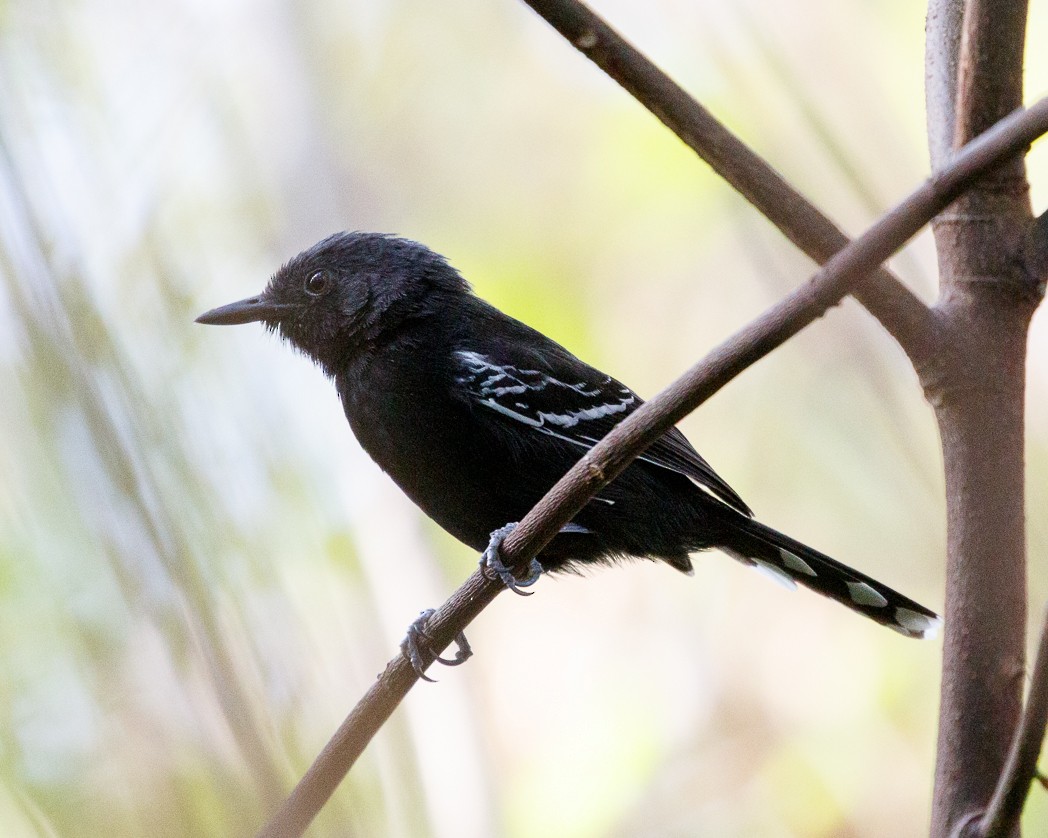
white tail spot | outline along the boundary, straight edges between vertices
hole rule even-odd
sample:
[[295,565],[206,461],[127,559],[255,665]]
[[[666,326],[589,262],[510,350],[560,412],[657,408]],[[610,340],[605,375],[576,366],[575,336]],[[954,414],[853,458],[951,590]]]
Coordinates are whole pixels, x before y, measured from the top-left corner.
[[777,566],[763,560],[755,558],[750,558],[755,569],[773,581],[791,590],[796,589],[796,583],[787,573]]
[[881,594],[865,582],[846,582],[851,599],[857,604],[877,608],[884,607],[888,604],[888,600]]
[[785,566],[792,570],[806,575],[815,577],[817,574],[811,566],[797,555],[780,547],[779,552]]
[[937,617],[931,617],[912,610],[900,607],[895,609],[895,619],[899,626],[898,630],[908,635],[928,639],[935,638],[942,624],[942,620]]

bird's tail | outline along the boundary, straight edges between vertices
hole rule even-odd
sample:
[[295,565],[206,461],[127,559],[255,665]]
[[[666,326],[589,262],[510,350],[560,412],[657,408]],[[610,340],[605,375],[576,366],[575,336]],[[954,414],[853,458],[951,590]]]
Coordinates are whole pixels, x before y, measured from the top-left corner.
[[719,547],[737,560],[762,571],[792,588],[799,584],[817,593],[835,600],[857,612],[908,637],[933,638],[941,625],[941,619],[932,611],[873,579],[783,534],[752,519],[740,515],[732,519],[729,543]]

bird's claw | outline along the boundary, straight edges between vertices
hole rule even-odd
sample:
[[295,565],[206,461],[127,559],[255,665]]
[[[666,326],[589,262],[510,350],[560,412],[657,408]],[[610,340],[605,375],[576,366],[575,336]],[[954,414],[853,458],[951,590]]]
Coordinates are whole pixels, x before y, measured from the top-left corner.
[[501,546],[505,539],[516,527],[518,523],[509,523],[491,533],[489,544],[482,554],[479,564],[481,569],[485,576],[493,581],[501,581],[506,588],[521,596],[530,596],[533,592],[520,590],[534,585],[540,579],[543,569],[537,559],[533,558],[528,566],[529,575],[523,580],[518,579],[513,573],[503,562],[501,558]]
[[431,645],[432,639],[426,631],[429,619],[435,613],[435,609],[424,609],[416,620],[411,623],[401,644],[401,650],[420,679],[433,683],[436,681],[425,674],[426,665],[425,653],[432,655],[433,661],[448,666],[459,666],[472,656],[472,650],[463,632],[458,633],[453,641],[457,647],[454,659],[445,658],[433,652]]

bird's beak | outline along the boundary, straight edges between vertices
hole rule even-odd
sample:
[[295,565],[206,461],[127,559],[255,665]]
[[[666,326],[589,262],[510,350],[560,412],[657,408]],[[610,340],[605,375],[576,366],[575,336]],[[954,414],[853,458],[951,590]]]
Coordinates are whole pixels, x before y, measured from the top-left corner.
[[233,325],[259,321],[278,321],[287,315],[296,306],[278,303],[268,299],[265,293],[207,311],[196,318],[196,322],[211,325]]

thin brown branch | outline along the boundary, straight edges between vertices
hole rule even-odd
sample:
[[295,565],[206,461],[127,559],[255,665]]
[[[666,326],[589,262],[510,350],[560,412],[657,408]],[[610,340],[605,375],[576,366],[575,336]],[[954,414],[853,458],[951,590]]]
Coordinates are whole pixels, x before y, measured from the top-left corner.
[[926,123],[932,171],[940,168],[953,153],[955,132],[958,67],[960,59],[961,39],[964,14],[964,0],[929,0],[926,23],[925,95],[926,103]]
[[1025,707],[1003,771],[992,799],[976,833],[979,838],[1009,838],[1017,826],[1031,785],[1037,774],[1037,764],[1048,724],[1048,609],[1046,609],[1040,637],[1040,642],[1031,677],[1031,684]]
[[[850,241],[836,225],[793,187],[777,171],[724,126],[713,115],[579,0],[524,0],[539,15],[658,118],[784,234],[792,242],[818,264],[823,264]],[[884,267],[876,269],[877,282],[863,283],[851,293],[887,329],[920,371],[935,351],[935,321],[925,304]]]
[[[999,161],[1023,152],[1032,141],[1048,131],[1048,98],[1028,109],[1010,116],[960,152],[955,159],[830,260],[810,280],[720,345],[663,391],[618,425],[571,469],[528,514],[503,545],[507,565],[522,568],[591,499],[662,434],[736,376],[837,304],[854,284],[871,276],[871,268],[890,256],[957,195]],[[265,838],[300,836],[367,745],[418,678],[401,654],[389,664],[330,740],[279,811],[259,835]],[[435,612],[426,628],[435,648],[445,648],[502,590],[477,571]]]

